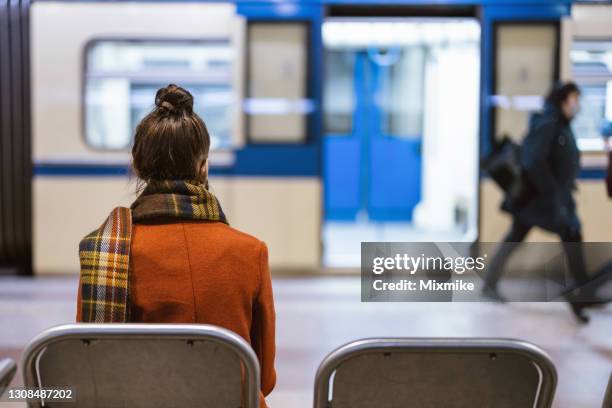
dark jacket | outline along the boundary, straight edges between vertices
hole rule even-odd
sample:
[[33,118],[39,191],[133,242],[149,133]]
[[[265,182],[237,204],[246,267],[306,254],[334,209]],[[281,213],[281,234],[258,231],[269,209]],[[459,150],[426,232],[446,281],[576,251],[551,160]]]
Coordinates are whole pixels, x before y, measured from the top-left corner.
[[576,188],[576,180],[580,167],[580,154],[569,122],[559,110],[551,106],[547,105],[542,113],[531,116],[529,133],[523,142],[521,150],[521,163],[525,185],[526,197],[522,204],[514,212],[514,216],[523,224],[538,226],[547,230],[558,233],[565,231],[569,228],[576,231],[580,231],[580,224],[576,212],[576,208],[572,193]]

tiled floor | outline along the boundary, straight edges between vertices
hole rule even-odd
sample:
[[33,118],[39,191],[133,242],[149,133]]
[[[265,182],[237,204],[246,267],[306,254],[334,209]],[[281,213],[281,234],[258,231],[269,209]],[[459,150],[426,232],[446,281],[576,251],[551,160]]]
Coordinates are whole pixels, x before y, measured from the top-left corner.
[[[530,341],[540,346],[550,353],[558,369],[559,379],[555,408],[599,408],[612,365],[612,308],[591,312],[592,320],[588,326],[577,326],[565,305],[560,303],[539,304],[527,303],[504,305],[480,303],[360,303],[358,277],[335,278],[276,278],[274,282],[277,313],[277,362],[278,380],[277,387],[268,400],[271,408],[304,408],[312,406],[312,385],[315,371],[322,358],[334,348],[353,339],[377,336],[513,337]],[[76,284],[74,277],[32,280],[0,279],[0,354],[18,357],[24,344],[42,329],[60,323],[72,322],[74,317]],[[18,407],[14,404],[0,403],[0,407]]]

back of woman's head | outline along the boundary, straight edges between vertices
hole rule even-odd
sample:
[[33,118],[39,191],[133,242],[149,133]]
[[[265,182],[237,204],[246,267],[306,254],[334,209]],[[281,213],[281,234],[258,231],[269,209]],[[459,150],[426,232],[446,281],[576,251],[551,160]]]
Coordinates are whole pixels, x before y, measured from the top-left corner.
[[556,83],[549,92],[546,98],[546,103],[557,108],[557,109],[561,109],[563,104],[567,100],[570,95],[575,93],[580,95],[580,90],[576,83],[570,81],[565,83],[561,82]]
[[210,146],[210,137],[203,121],[193,110],[194,98],[186,89],[170,83],[167,87],[158,89],[155,98],[155,107],[137,126],[132,150],[133,164],[134,171],[138,177],[146,182],[152,180],[197,180],[200,176],[200,169],[207,158]]

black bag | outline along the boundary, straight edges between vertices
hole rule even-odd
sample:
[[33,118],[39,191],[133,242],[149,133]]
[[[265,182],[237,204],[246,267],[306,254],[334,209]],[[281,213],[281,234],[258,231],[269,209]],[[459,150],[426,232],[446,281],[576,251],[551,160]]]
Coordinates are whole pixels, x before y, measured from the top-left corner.
[[520,156],[521,156],[521,146],[507,136],[504,136],[501,142],[496,145],[490,155],[485,158],[482,163],[482,167],[502,190],[506,195],[502,208],[509,211],[518,207],[524,202],[526,195],[526,183],[524,182]]

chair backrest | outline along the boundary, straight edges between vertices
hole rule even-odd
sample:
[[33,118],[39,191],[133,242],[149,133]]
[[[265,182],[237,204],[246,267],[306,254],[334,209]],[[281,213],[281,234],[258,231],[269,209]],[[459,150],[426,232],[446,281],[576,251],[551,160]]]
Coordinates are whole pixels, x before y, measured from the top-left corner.
[[611,374],[608,383],[606,391],[604,397],[602,408],[612,408],[612,372]]
[[0,361],[0,396],[2,396],[4,392],[11,382],[15,374],[16,370],[16,365],[14,361],[9,358],[2,358]]
[[[73,388],[76,396],[75,408],[102,407],[205,407],[258,408],[260,376],[258,359],[249,344],[233,332],[210,325],[134,324],[77,324],[59,326],[46,330],[31,341],[23,356],[24,385],[30,387],[52,387]],[[45,407],[57,407],[59,403],[45,402]],[[41,407],[40,401],[35,401],[29,407]]]
[[556,386],[556,370],[551,361],[542,350],[526,342],[501,339],[426,339],[400,338],[396,339],[369,339],[359,340],[340,347],[325,358],[318,369],[315,380],[314,407],[354,408],[369,407],[385,408],[410,407],[426,408],[433,407],[458,408],[486,407],[505,408],[550,408]]

